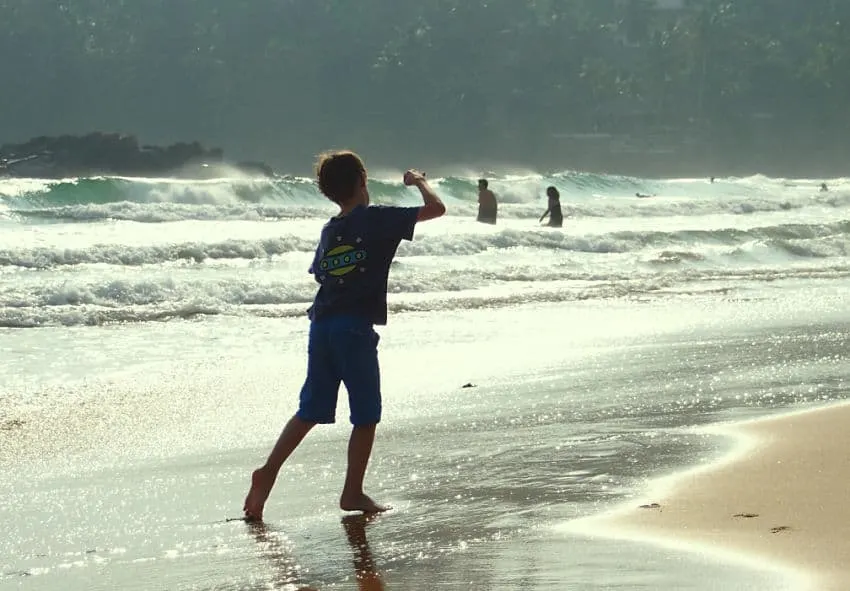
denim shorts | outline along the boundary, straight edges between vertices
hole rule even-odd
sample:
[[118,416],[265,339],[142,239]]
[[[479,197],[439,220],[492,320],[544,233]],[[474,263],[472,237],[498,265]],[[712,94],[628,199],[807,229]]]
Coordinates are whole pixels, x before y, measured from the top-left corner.
[[351,424],[356,426],[380,423],[382,412],[379,369],[377,351],[379,336],[368,319],[355,316],[331,316],[312,322],[309,335],[307,376],[300,393],[300,402],[297,416],[304,421],[325,424],[334,423],[340,384],[344,384],[348,393]]

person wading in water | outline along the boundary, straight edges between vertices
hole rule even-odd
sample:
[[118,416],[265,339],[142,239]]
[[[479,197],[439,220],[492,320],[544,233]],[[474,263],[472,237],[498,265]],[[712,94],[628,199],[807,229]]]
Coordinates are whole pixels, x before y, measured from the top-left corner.
[[478,182],[479,197],[478,198],[479,208],[477,221],[483,223],[496,224],[497,218],[497,209],[498,207],[496,198],[494,194],[488,187],[488,181],[485,179],[480,179]]

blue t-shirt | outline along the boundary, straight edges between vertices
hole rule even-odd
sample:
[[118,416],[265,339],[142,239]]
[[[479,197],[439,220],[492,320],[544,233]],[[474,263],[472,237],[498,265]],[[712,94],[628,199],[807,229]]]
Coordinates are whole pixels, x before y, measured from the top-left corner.
[[352,315],[366,318],[376,325],[384,325],[387,321],[387,290],[390,265],[402,239],[412,240],[419,207],[359,206],[345,216],[331,218],[323,228],[315,256],[310,269],[320,287],[308,314],[312,322],[331,315]]

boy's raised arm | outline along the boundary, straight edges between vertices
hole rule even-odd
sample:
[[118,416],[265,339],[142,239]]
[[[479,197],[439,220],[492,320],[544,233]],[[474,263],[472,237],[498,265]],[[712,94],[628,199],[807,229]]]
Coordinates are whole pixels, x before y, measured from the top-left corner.
[[408,170],[404,176],[404,184],[408,186],[415,186],[419,189],[423,199],[423,205],[419,210],[417,217],[417,221],[426,221],[440,217],[445,214],[446,210],[445,206],[441,200],[429,185],[423,173],[415,170]]

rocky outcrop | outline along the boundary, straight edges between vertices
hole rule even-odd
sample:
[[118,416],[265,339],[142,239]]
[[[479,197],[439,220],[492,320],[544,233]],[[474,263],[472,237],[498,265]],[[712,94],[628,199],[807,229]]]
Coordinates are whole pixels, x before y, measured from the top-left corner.
[[229,163],[224,158],[223,151],[218,148],[206,149],[199,142],[173,144],[165,147],[140,145],[134,136],[108,133],[93,133],[81,136],[68,135],[55,137],[41,136],[20,144],[7,144],[0,147],[0,176],[50,178],[86,177],[102,175],[148,177],[209,178],[224,176],[235,171],[253,176],[273,176],[274,172],[268,165],[259,162]]

